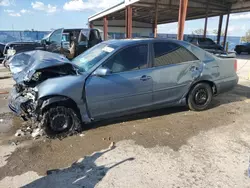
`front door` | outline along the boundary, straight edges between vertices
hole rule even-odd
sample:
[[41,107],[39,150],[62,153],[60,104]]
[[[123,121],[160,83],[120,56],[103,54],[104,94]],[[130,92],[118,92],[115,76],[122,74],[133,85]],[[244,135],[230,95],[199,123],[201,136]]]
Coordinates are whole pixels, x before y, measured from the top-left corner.
[[142,45],[132,46],[122,50],[114,55],[101,66],[109,69],[113,72],[110,74],[102,77],[96,76],[92,76],[87,80],[86,85],[86,94],[87,102],[91,117],[98,119],[104,116],[111,115],[119,115],[120,113],[124,113],[129,112],[134,109],[146,108],[152,104],[152,82],[151,71],[148,67],[148,44]]
[[201,64],[202,62],[195,56],[185,48],[174,43],[168,42],[155,42],[154,45],[154,59],[152,72],[153,84],[153,98],[154,104],[158,104],[175,102],[181,99],[188,90],[193,80],[197,78],[200,74]]

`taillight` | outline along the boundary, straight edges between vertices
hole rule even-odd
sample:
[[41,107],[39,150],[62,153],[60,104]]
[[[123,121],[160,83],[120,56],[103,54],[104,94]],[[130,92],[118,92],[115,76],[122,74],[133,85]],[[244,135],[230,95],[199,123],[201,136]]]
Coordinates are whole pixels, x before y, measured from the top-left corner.
[[237,72],[237,60],[235,60],[234,65],[235,72]]

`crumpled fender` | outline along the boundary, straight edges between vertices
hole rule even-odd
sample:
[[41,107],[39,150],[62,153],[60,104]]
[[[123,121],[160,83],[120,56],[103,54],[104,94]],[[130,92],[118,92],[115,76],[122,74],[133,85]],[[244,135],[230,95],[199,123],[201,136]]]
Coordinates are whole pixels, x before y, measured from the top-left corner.
[[40,113],[44,111],[45,109],[54,104],[58,104],[58,103],[63,105],[66,106],[70,107],[75,110],[75,111],[79,117],[80,119],[81,117],[80,110],[77,105],[75,101],[67,97],[63,96],[52,96],[44,100],[40,99],[39,103],[40,103],[39,108],[38,106]]
[[43,111],[43,109],[44,109],[50,105],[53,104],[61,102],[63,103],[65,102],[72,101],[74,100],[67,98],[69,97],[61,96],[56,96],[52,97],[42,101],[41,104],[40,110]]

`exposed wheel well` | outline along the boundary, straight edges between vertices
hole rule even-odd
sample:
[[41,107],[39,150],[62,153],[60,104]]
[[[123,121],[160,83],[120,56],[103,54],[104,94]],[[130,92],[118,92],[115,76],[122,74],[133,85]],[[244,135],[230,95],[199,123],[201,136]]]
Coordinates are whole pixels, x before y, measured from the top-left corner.
[[81,116],[80,110],[77,106],[76,102],[72,99],[68,97],[64,96],[56,95],[52,96],[47,96],[39,100],[40,105],[40,113],[42,114],[50,108],[53,107],[62,106],[67,107],[73,109],[76,113],[79,119],[82,121]]
[[215,83],[211,81],[205,80],[201,80],[199,81],[194,83],[190,88],[186,96],[186,103],[190,92],[197,84],[201,83],[205,83],[209,84],[212,89],[213,95],[216,95],[217,93],[217,89]]

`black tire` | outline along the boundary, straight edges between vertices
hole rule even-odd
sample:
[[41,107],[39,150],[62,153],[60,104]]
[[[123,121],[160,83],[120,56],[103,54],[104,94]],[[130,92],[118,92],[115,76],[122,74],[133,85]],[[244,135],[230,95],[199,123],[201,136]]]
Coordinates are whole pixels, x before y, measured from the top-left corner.
[[211,86],[209,84],[205,83],[198,83],[191,89],[188,95],[187,102],[190,109],[190,110],[197,111],[202,111],[208,109],[209,106],[212,100],[213,95]]
[[41,126],[48,137],[63,137],[72,135],[80,131],[81,129],[81,122],[79,118],[74,110],[70,108],[62,106],[58,106],[56,107],[52,107],[48,109],[43,113],[42,117]]

